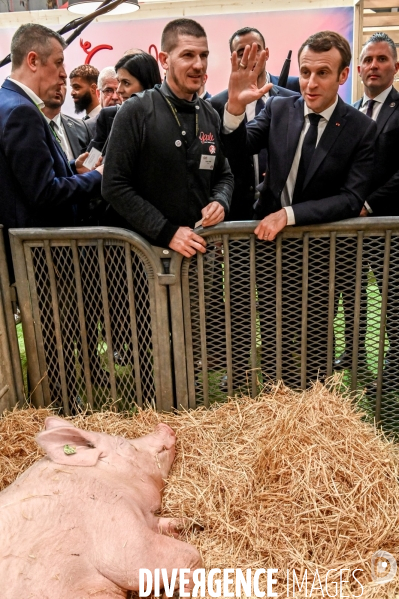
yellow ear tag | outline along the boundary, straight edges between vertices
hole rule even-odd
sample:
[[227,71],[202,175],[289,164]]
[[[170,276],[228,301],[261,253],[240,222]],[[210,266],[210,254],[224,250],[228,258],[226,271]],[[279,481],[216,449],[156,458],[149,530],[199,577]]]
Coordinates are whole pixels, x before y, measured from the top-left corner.
[[71,455],[76,454],[76,448],[72,446],[66,445],[64,445],[64,453],[67,455]]

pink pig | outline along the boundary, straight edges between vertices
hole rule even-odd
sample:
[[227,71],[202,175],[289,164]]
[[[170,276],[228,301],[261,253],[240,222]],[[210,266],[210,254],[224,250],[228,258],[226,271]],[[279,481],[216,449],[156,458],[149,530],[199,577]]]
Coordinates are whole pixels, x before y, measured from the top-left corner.
[[[201,557],[194,547],[177,539],[180,521],[158,517],[154,514],[160,509],[163,486],[175,457],[175,432],[166,424],[158,424],[153,433],[134,440],[81,430],[61,418],[51,417],[46,419],[45,428],[36,439],[48,455],[37,462],[0,494],[0,599],[99,599],[126,598],[127,590],[139,590],[139,569],[167,568],[169,581],[174,568],[186,568],[192,570],[203,567]],[[185,591],[193,588],[192,575],[186,576],[190,579]]]

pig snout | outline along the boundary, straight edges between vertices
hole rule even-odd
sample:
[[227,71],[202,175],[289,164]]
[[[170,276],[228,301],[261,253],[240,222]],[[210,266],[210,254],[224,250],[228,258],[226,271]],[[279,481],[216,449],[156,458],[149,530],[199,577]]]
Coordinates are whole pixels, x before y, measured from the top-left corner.
[[172,428],[164,423],[159,423],[156,427],[154,433],[160,440],[165,448],[166,449],[170,449],[175,446],[176,440],[176,435]]

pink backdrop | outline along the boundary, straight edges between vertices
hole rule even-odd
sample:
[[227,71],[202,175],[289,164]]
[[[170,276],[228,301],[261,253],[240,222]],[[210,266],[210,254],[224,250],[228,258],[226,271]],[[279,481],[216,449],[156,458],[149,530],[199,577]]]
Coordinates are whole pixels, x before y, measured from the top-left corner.
[[[265,35],[267,44],[270,50],[270,59],[267,66],[271,74],[278,75],[289,50],[293,51],[290,75],[298,75],[298,68],[296,54],[302,42],[312,33],[327,29],[334,30],[346,37],[352,46],[353,30],[353,9],[349,7],[323,9],[232,14],[226,15],[198,16],[197,20],[203,25],[208,35],[210,54],[208,72],[209,76],[207,90],[214,94],[226,88],[230,68],[228,40],[231,34],[238,29],[245,26],[252,26],[258,28]],[[97,46],[106,44],[112,46],[112,50],[103,49],[93,55],[90,62],[100,70],[105,66],[114,65],[127,48],[138,47],[146,51],[153,45],[152,54],[156,54],[155,48],[159,49],[162,29],[170,19],[150,19],[119,22],[93,23],[82,34],[83,42],[91,43],[91,51]],[[85,61],[87,55],[81,46],[78,39],[65,52],[67,72]],[[2,29],[0,37],[0,59],[9,53],[10,42],[15,29]],[[351,102],[351,77],[341,89],[341,95],[345,101]],[[69,96],[64,107],[64,112],[73,115],[73,103]],[[4,67],[0,75],[0,81],[9,74],[9,67]]]

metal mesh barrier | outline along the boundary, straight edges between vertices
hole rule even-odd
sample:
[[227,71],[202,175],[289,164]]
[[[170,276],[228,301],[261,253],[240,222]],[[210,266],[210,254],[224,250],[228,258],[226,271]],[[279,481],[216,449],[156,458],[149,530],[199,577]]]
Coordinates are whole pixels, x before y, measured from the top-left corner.
[[356,392],[364,408],[382,424],[386,430],[399,431],[399,224],[398,219],[358,219],[317,227],[287,228],[273,243],[255,240],[253,223],[225,223],[212,230],[201,233],[207,239],[207,253],[183,260],[182,282],[186,343],[188,369],[192,366],[194,375],[189,383],[189,405],[206,405],[243,391],[255,396],[264,383],[281,379],[293,389],[304,389],[317,379],[322,380],[336,371],[343,371],[343,384]]
[[66,414],[86,408],[99,409],[107,405],[119,410],[133,409],[147,402],[153,403],[158,409],[169,409],[173,404],[168,321],[161,309],[167,310],[167,296],[165,288],[155,284],[156,273],[162,273],[162,264],[148,244],[133,234],[119,230],[90,229],[66,230],[15,230],[11,232],[14,262],[28,356],[32,358],[29,369],[32,390],[36,395],[36,403],[59,406]]
[[[282,379],[288,386],[300,390],[341,370],[343,384],[353,390],[365,410],[389,431],[399,432],[399,219],[382,218],[358,219],[314,227],[289,227],[273,242],[258,241],[253,234],[255,222],[225,223],[201,233],[207,239],[207,252],[187,259],[168,250],[158,251],[137,235],[124,230],[99,228],[54,230],[12,230],[13,255],[29,365],[30,390],[37,406],[55,402],[66,413],[88,407],[98,409],[111,403],[116,409],[130,409],[152,401],[157,409],[186,408],[213,403],[243,392],[255,397],[265,383]],[[160,258],[171,258],[167,272]]]

